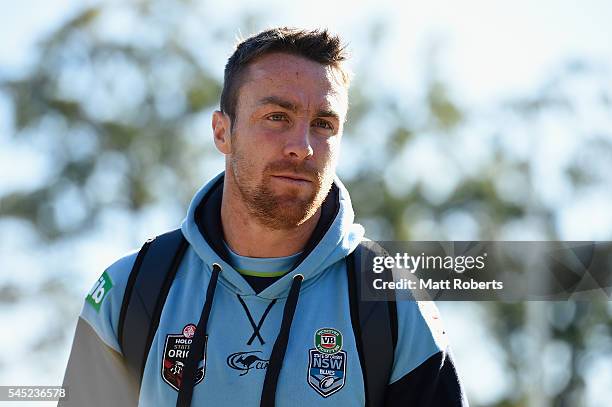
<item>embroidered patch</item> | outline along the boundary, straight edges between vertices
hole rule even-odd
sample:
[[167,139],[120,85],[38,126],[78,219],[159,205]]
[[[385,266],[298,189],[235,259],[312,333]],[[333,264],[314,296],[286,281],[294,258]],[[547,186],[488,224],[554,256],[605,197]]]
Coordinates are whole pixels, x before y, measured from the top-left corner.
[[[188,357],[191,345],[196,328],[195,324],[188,324],[183,329],[181,334],[170,334],[166,336],[163,354],[162,369],[161,371],[163,380],[173,388],[178,391],[181,385],[184,367]],[[202,356],[198,362],[198,367],[196,373],[196,384],[200,383],[203,379],[205,374],[206,360],[207,336],[204,339],[204,346]]]
[[343,388],[346,381],[346,373],[347,355],[345,351],[342,351],[342,335],[338,330],[331,328],[322,328],[316,331],[314,340],[315,349],[309,349],[308,384],[323,397],[328,397]]
[[316,349],[322,353],[328,354],[332,354],[336,353],[341,350],[342,346],[342,336],[340,332],[332,328],[323,328],[316,331],[315,336],[315,345]]
[[113,286],[112,281],[109,275],[105,271],[87,295],[86,300],[97,312],[99,312],[101,304],[104,299],[110,290]]

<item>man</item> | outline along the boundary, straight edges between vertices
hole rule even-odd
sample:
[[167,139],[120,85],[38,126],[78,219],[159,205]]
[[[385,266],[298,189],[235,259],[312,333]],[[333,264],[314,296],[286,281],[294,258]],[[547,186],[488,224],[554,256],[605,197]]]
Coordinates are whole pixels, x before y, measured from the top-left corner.
[[[181,229],[187,243],[170,286],[139,378],[130,373],[122,353],[124,294],[132,289],[131,271],[139,267],[147,247],[110,265],[89,294],[80,317],[64,382],[70,397],[63,405],[139,405],[342,406],[375,405],[365,387],[368,372],[362,368],[363,351],[352,316],[346,260],[364,238],[364,229],[355,223],[348,193],[335,174],[348,103],[349,76],[344,66],[345,52],[339,38],[326,32],[278,28],[262,32],[240,43],[226,65],[220,111],[213,112],[212,123],[215,146],[226,156],[225,170],[196,193]],[[465,404],[443,331],[434,327],[435,312],[423,312],[427,308],[412,301],[398,301],[396,307],[397,341],[384,396],[386,406],[456,406]]]

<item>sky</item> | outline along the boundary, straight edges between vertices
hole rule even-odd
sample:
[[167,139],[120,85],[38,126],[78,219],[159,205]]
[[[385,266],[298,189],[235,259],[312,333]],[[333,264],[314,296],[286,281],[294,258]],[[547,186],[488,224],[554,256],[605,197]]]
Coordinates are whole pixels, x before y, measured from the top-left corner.
[[[439,74],[453,82],[452,94],[460,102],[475,109],[486,109],[487,105],[531,90],[546,79],[550,71],[569,59],[584,57],[612,67],[612,2],[604,0],[583,1],[523,0],[511,2],[478,0],[454,2],[436,0],[427,2],[378,0],[365,2],[312,0],[302,7],[288,6],[286,1],[264,0],[255,3],[244,0],[235,2],[201,3],[200,8],[214,20],[231,27],[238,12],[249,10],[268,25],[327,26],[350,40],[355,65],[363,63],[364,71],[356,73],[369,77],[367,86],[376,92],[413,92],[429,73],[414,68],[419,60],[427,57],[428,44],[440,47]],[[32,63],[36,41],[52,30],[79,8],[95,2],[71,0],[23,0],[4,7],[0,20],[0,75],[18,75]],[[26,186],[46,169],[28,147],[9,141],[10,126],[6,102],[0,99],[0,192]],[[610,238],[612,215],[608,205],[610,190],[585,195],[580,201],[567,203],[560,221],[565,235],[585,239]],[[90,257],[78,260],[84,268],[93,263],[106,264],[125,252],[127,239],[100,248],[100,242],[112,240],[108,232],[101,232],[78,244]],[[542,123],[558,137],[546,143],[557,147],[548,150],[553,157],[562,156],[564,150],[571,150],[573,132],[556,128],[554,123]],[[13,316],[0,309],[0,321],[22,328],[20,321],[26,317],[41,322],[44,318],[36,307],[30,307]],[[485,385],[480,388],[470,383],[482,403],[509,389],[500,388],[493,376],[483,378]],[[456,332],[473,321],[474,316],[445,307],[441,310]],[[371,26],[380,26],[380,52],[375,55],[367,54],[369,38],[366,34]],[[471,339],[481,337],[486,343],[486,333],[475,331],[471,337],[455,333],[459,346],[468,346]],[[91,269],[74,290],[85,291],[100,271]],[[491,343],[478,358],[480,364],[490,363],[497,351]],[[551,199],[560,199],[564,189],[553,180],[542,187],[550,189]],[[142,223],[160,226],[158,212],[143,215]],[[606,117],[593,119],[591,125],[609,129],[612,124]],[[54,256],[61,258],[73,249],[68,241]],[[212,60],[213,70],[222,72],[224,58]],[[416,155],[426,162],[428,145],[423,145]],[[602,367],[600,377],[612,377],[609,369]],[[64,367],[59,367],[47,377],[58,377]],[[552,163],[541,168],[544,173],[553,172]],[[250,34],[244,28],[235,27],[236,34]],[[14,263],[27,266],[25,255]],[[64,361],[68,350],[63,350],[57,357]],[[5,262],[0,278],[7,278]],[[0,378],[6,380],[9,374],[4,371]],[[590,217],[598,219],[594,222],[582,221]],[[6,246],[4,254],[16,249]],[[594,392],[593,400],[602,396]],[[492,365],[489,372],[500,367]]]
[[[312,0],[307,7],[288,6],[284,1],[266,0],[255,4],[243,0],[216,4],[213,11],[207,2],[198,2],[207,13],[230,24],[239,10],[250,10],[268,23],[302,26],[327,26],[349,37],[359,39],[360,26],[384,21],[386,27],[384,40],[394,45],[387,47],[388,52],[372,64],[401,70],[399,75],[384,75],[392,82],[384,85],[393,86],[399,77],[410,81],[409,61],[420,57],[423,50],[418,48],[432,33],[444,41],[446,50],[447,74],[453,76],[468,100],[487,100],[536,83],[559,61],[569,57],[586,56],[609,61],[612,49],[609,41],[611,28],[609,22],[612,15],[612,2],[601,0],[578,2],[566,0],[544,0],[536,2],[525,0],[511,2],[476,0],[453,2],[436,0],[425,2],[410,1],[398,2],[385,0],[364,2]],[[80,7],[95,1],[57,0],[45,2],[38,0],[26,0],[11,4],[0,16],[0,67],[20,67],[30,59],[35,41]],[[358,59],[367,59],[368,55],[360,55],[358,44],[351,44]]]

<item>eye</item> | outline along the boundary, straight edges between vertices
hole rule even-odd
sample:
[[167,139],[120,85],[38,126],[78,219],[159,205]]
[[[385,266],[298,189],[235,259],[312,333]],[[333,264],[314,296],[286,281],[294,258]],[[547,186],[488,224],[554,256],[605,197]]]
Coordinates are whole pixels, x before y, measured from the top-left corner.
[[314,126],[322,128],[328,130],[333,130],[333,125],[328,121],[321,119],[316,119],[313,123]]
[[273,113],[265,117],[269,120],[274,121],[282,121],[287,119],[286,115],[282,113]]

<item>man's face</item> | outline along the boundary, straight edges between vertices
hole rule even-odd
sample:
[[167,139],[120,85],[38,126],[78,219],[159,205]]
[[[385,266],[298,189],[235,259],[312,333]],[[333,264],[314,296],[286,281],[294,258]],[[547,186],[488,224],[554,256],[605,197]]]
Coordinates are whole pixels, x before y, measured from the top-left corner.
[[331,187],[335,172],[343,126],[348,106],[347,88],[341,82],[339,73],[335,69],[301,57],[283,53],[274,53],[260,57],[249,65],[239,90],[237,107],[230,139],[231,151],[227,156],[227,175],[236,186],[251,215],[257,218],[260,223],[275,229],[288,229],[296,227],[311,217],[321,205]]

